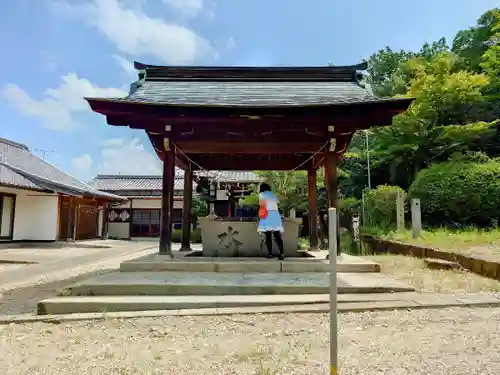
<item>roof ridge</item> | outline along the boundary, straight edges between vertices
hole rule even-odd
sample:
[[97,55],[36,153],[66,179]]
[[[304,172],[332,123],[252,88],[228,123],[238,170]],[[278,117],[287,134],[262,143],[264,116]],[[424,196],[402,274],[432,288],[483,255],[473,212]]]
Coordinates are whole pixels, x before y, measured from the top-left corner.
[[366,62],[354,65],[338,66],[272,66],[262,67],[228,66],[172,66],[150,65],[135,62],[135,67],[145,73],[145,81],[180,81],[248,81],[265,82],[269,81],[290,82],[297,81],[308,82],[327,81],[340,82],[355,82],[357,72],[366,70],[368,66]]
[[143,179],[152,178],[150,179],[157,178],[162,178],[162,175],[135,175],[129,174],[131,175],[119,174],[98,174],[93,180],[93,181],[99,179]]
[[9,145],[15,147],[28,151],[29,151],[29,147],[24,144],[20,143],[4,138],[0,137],[0,143],[4,143]]
[[[31,152],[30,153],[31,155],[36,158],[43,163],[48,165],[60,172],[73,179],[79,183],[90,189],[89,192],[93,190],[93,188],[84,182],[78,179],[74,176],[58,168],[58,167],[51,163],[39,157]],[[71,188],[71,186],[64,183],[58,182],[61,186],[65,186]],[[33,175],[38,177],[35,173]],[[40,177],[44,179],[46,178]]]
[[213,71],[228,70],[251,71],[267,70],[282,71],[290,70],[301,71],[327,70],[331,71],[354,70],[365,70],[368,68],[368,64],[365,60],[360,63],[352,65],[337,65],[339,66],[331,65],[307,66],[232,66],[228,65],[214,66],[193,66],[171,65],[173,66],[165,65],[161,65],[145,64],[134,60],[134,68],[137,70],[158,69],[179,70],[189,70],[193,71],[200,70]]
[[[47,162],[37,157],[39,159],[61,172],[66,174],[74,179],[84,185],[85,189],[76,186],[72,186],[62,182],[58,181],[53,181],[37,174],[29,172],[22,168],[10,164],[0,160],[0,164],[8,168],[17,173],[22,175],[36,185],[40,185],[40,181],[44,184],[52,185],[57,187],[58,186],[65,190],[72,191],[82,194],[88,193],[96,195],[108,196],[112,196],[118,198],[122,198],[120,196],[103,192],[88,185],[82,182],[63,171],[59,170],[58,168]],[[42,188],[47,189],[46,187],[41,186]]]

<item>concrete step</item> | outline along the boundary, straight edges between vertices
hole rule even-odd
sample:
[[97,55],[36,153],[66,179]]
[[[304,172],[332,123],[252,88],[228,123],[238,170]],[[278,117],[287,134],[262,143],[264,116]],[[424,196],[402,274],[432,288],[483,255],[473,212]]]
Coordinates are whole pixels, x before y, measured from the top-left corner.
[[[123,272],[148,272],[159,271],[194,272],[225,272],[238,273],[251,272],[274,273],[282,272],[286,273],[329,272],[330,266],[328,261],[324,259],[306,258],[288,258],[282,261],[276,259],[254,258],[222,258],[188,257],[176,258],[172,259],[167,256],[154,254],[148,256],[121,263],[120,270]],[[360,258],[344,254],[338,258],[337,272],[344,273],[380,272],[380,266],[376,263]]]
[[[114,296],[123,295],[253,295],[329,294],[329,273],[230,273],[208,272],[113,272],[92,278],[69,287],[69,294],[73,296],[83,296],[106,295]],[[377,273],[338,273],[337,278],[338,293],[372,293],[405,292],[414,291],[414,288]]]
[[[275,306],[305,305],[329,303],[329,295],[257,295],[251,296],[235,295],[213,296],[96,296],[60,297],[47,299],[38,303],[38,315],[55,314],[90,313],[95,312],[114,312],[137,311],[219,308],[236,307]],[[388,293],[386,294],[370,294],[358,295],[346,294],[338,295],[338,304],[347,303],[392,301],[411,300],[418,298],[418,293]]]
[[432,269],[445,270],[458,269],[462,267],[457,263],[445,260],[432,258],[426,258],[425,257],[424,262],[427,268]]

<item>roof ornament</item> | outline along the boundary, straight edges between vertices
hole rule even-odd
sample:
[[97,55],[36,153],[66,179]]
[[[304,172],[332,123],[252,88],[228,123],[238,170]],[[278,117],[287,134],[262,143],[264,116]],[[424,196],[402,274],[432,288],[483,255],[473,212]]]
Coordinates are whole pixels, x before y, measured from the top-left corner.
[[140,70],[138,73],[138,80],[133,82],[130,86],[129,93],[129,95],[131,95],[137,91],[137,89],[141,87],[144,83],[146,79],[146,70]]

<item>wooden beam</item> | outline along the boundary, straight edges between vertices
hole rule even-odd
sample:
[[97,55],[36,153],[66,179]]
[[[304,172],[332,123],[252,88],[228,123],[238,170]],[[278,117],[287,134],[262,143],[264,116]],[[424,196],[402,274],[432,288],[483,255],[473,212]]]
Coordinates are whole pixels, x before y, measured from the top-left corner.
[[[281,161],[279,160],[262,161],[240,160],[242,161],[228,159],[223,161],[207,161],[198,163],[205,169],[212,170],[230,171],[235,170],[245,171],[254,170],[264,170],[289,171],[300,165],[302,161],[288,160]],[[307,164],[296,169],[298,170],[305,170],[308,168]],[[198,159],[192,159],[196,161]]]
[[236,107],[214,106],[184,106],[154,105],[137,102],[129,102],[121,100],[99,99],[88,98],[88,102],[94,112],[112,116],[133,114],[167,118],[189,117],[206,118],[228,117],[232,116],[237,117],[276,116],[305,118],[309,119],[331,117],[345,115],[350,116],[361,113],[379,112],[380,111],[391,114],[391,112],[403,111],[407,109],[414,99],[412,98],[404,98],[396,100],[374,101],[366,103],[354,103],[347,105],[329,104],[310,106],[252,107],[246,106]]
[[309,153],[315,153],[323,146],[325,142],[303,143],[296,142],[292,143],[269,143],[229,142],[185,141],[176,142],[176,146],[184,153],[188,154],[195,153],[205,153],[209,154],[213,153],[220,154],[272,154]]
[[184,173],[184,185],[183,200],[182,223],[182,238],[181,251],[190,251],[191,223],[191,209],[192,203],[193,181],[193,171],[190,163],[187,170]]
[[318,143],[323,144],[328,140],[329,136],[326,132],[319,132],[315,133],[304,130],[278,131],[263,130],[261,131],[250,130],[236,131],[233,128],[231,131],[225,130],[211,130],[207,128],[203,130],[196,130],[191,133],[175,133],[173,136],[174,142],[178,143],[191,142],[206,142],[209,140],[212,142],[226,142],[277,143]]
[[159,253],[163,255],[168,255],[172,256],[172,219],[173,199],[175,172],[175,151],[171,141],[169,138],[165,138],[164,148],[163,175],[162,200],[162,209],[161,214],[162,216],[160,234],[160,244]]
[[318,219],[317,202],[317,171],[313,168],[308,168],[308,194],[309,216],[309,227],[310,249],[318,249],[318,224],[317,217]]
[[159,134],[164,132],[165,124],[172,125],[172,131],[189,132],[194,128],[204,128],[209,127],[215,129],[227,129],[242,128],[271,130],[287,130],[291,129],[302,130],[306,128],[310,131],[315,132],[319,131],[324,132],[328,126],[333,125],[338,129],[339,133],[348,131],[352,132],[358,129],[365,129],[375,126],[391,125],[394,114],[384,111],[377,112],[369,111],[367,112],[352,113],[348,115],[330,115],[323,117],[284,117],[280,116],[270,117],[261,117],[257,120],[246,117],[235,116],[217,117],[188,117],[184,116],[166,117],[153,116],[134,114],[108,115],[107,120],[108,124],[115,126],[126,126],[136,129],[144,129],[150,132],[155,132]]

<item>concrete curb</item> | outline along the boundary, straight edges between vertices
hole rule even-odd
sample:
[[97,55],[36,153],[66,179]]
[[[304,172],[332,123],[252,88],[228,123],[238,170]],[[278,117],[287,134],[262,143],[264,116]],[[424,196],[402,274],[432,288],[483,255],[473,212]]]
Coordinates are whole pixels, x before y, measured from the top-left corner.
[[[146,318],[174,316],[220,316],[240,314],[262,314],[295,313],[325,313],[330,311],[328,303],[321,304],[268,306],[252,307],[214,308],[171,310],[141,311],[127,312],[67,314],[57,315],[8,315],[0,316],[0,325],[30,323],[37,323],[35,322],[58,324],[65,322],[85,321],[92,320]],[[399,310],[428,309],[458,307],[500,307],[500,298],[487,296],[458,298],[449,297],[439,298],[435,297],[402,301],[353,302],[339,303],[338,308],[338,313],[354,313]]]

